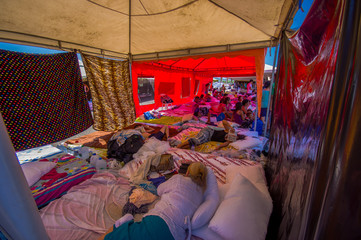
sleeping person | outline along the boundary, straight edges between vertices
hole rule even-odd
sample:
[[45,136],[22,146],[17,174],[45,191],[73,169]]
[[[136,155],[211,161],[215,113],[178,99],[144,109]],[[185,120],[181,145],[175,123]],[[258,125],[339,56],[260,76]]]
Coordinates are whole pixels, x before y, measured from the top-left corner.
[[193,146],[197,146],[210,141],[222,142],[223,143],[218,146],[217,146],[215,150],[218,150],[229,145],[232,142],[236,141],[238,137],[235,131],[229,124],[226,120],[223,120],[222,122],[225,129],[223,130],[215,130],[214,128],[210,127],[206,127],[201,130],[195,137],[188,139],[188,140],[177,145],[177,148],[188,149],[192,147]]
[[203,200],[203,194],[206,189],[207,169],[202,163],[196,162],[189,165],[188,169],[185,176],[178,174],[173,176],[167,181],[159,185],[157,192],[161,199],[156,203],[155,207],[145,214],[141,222],[134,222],[132,215],[127,214],[120,218],[110,230],[113,230],[103,238],[107,240],[128,239],[140,240],[147,239],[151,240],[168,239],[182,240],[186,239],[186,231],[190,220],[197,209]]
[[167,140],[169,136],[169,127],[166,125],[163,126],[160,130],[155,132],[156,133],[150,133],[156,130],[155,129],[149,126],[144,124],[145,125],[140,125],[134,128],[137,130],[141,133],[142,136],[145,140],[150,138],[153,137],[161,141],[162,140],[165,135]]

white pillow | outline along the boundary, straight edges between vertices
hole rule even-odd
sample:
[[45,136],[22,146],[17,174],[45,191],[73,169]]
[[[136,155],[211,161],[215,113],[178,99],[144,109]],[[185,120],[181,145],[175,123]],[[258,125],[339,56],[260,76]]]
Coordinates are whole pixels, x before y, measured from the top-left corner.
[[196,229],[201,227],[208,223],[214,214],[219,204],[219,193],[217,181],[215,176],[211,168],[207,167],[208,172],[207,177],[207,188],[204,194],[204,200],[203,202],[198,208],[194,214],[191,221],[192,227],[192,229]]
[[220,184],[218,185],[220,200],[220,202],[224,200],[225,196],[228,191],[231,184],[229,183],[225,183],[227,184]]
[[257,138],[252,137],[248,136],[246,136],[244,140],[239,140],[229,144],[238,150],[242,150],[250,148],[259,147],[262,145],[262,141]]
[[56,163],[52,162],[29,162],[31,163],[26,163],[21,165],[22,169],[29,186],[31,186],[37,182],[41,177],[47,173],[53,168],[56,166]]
[[210,229],[218,234],[224,239],[260,240],[266,238],[267,228],[270,215],[272,211],[272,201],[263,194],[246,178],[239,173],[235,178],[226,194],[224,201],[222,201],[215,214],[211,220],[209,226]]
[[242,166],[237,166],[231,165],[226,167],[225,171],[226,175],[226,182],[228,183],[232,183],[234,179],[239,173],[243,175],[245,177],[258,188],[258,190],[265,194],[267,198],[271,199],[266,182],[264,171],[262,165],[258,164],[259,165],[250,166],[240,165]]

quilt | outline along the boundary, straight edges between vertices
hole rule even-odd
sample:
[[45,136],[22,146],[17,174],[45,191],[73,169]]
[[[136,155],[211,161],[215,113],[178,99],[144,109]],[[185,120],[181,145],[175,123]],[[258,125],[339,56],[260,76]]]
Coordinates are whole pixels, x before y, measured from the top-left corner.
[[[48,178],[45,175],[30,188],[38,208],[42,208],[50,202],[58,198],[63,195],[72,187],[92,177],[96,173],[96,169],[92,166],[85,160],[78,158],[68,154],[64,154],[64,155],[58,158],[49,159],[49,161],[55,162],[58,164],[55,168],[56,172],[52,171],[47,174],[54,174]],[[62,176],[57,179],[56,176]]]
[[0,50],[0,111],[2,115],[10,137],[16,151],[28,149],[45,145],[62,140],[75,135],[89,128],[93,123],[92,115],[89,108],[84,90],[80,72],[79,65],[76,53],[42,54],[27,54],[8,51]]

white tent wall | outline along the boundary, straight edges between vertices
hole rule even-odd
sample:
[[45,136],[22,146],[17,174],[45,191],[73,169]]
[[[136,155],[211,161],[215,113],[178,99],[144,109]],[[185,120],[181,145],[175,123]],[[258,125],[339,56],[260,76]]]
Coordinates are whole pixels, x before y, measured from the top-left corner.
[[41,239],[48,239],[44,226],[39,214],[33,197],[28,186],[26,179],[20,166],[10,139],[7,132],[1,113],[0,114],[0,165],[0,174],[1,178],[0,185],[1,192],[0,197],[0,230],[4,235],[10,239],[32,239],[36,240]]

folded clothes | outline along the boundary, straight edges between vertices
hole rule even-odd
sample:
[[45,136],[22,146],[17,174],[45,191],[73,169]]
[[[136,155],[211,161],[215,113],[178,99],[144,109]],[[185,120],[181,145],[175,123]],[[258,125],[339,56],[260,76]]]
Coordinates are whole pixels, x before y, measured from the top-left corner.
[[151,203],[156,200],[157,196],[146,190],[142,188],[135,188],[132,193],[129,197],[129,202],[134,204],[135,206],[139,208],[140,207],[143,205]]
[[161,177],[150,179],[148,180],[152,182],[155,187],[157,187],[162,183],[166,181],[166,177],[165,176],[161,176]]

